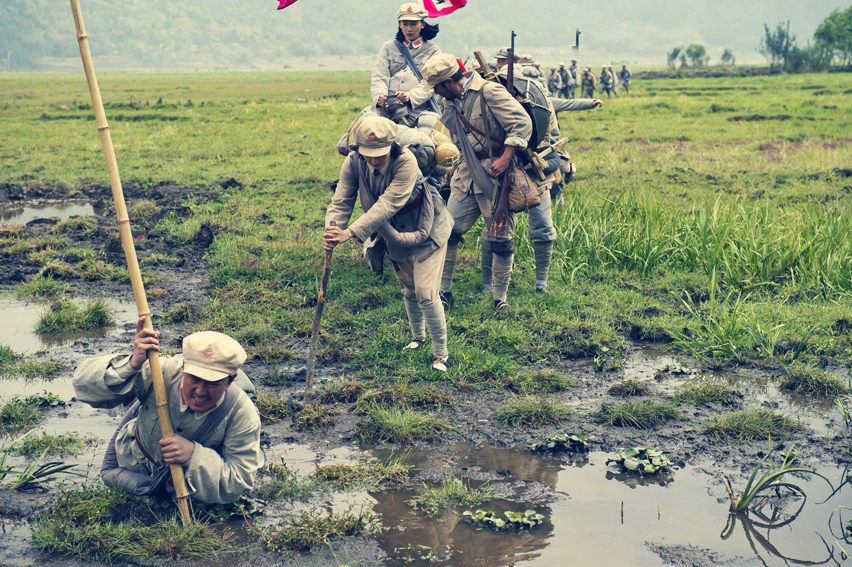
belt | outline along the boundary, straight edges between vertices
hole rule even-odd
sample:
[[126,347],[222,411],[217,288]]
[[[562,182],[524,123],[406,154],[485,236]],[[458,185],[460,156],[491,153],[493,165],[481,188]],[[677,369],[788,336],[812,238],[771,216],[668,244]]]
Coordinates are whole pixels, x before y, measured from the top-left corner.
[[496,157],[501,155],[505,146],[501,146],[493,147],[491,153],[487,150],[480,150],[475,152],[475,157],[480,160],[482,160],[493,156]]
[[147,459],[156,466],[159,466],[158,462],[151,456],[142,444],[138,437],[134,435],[134,440],[140,450]]

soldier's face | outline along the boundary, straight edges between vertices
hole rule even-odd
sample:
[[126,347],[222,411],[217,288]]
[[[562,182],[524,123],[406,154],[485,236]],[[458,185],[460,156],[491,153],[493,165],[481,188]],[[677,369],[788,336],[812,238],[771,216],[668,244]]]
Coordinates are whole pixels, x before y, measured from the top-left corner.
[[389,153],[379,156],[364,156],[364,158],[370,166],[376,169],[381,169],[387,164],[389,157]]
[[404,20],[398,22],[400,30],[402,31],[404,37],[409,41],[413,41],[420,37],[420,34],[425,24],[425,22],[421,20],[415,21],[410,21]]
[[461,98],[461,86],[456,82],[450,79],[447,79],[434,87],[435,93],[449,100],[452,100]]
[[182,384],[182,395],[185,402],[193,412],[200,413],[204,413],[214,408],[233,380],[230,376],[214,382],[204,380],[188,373],[184,372]]

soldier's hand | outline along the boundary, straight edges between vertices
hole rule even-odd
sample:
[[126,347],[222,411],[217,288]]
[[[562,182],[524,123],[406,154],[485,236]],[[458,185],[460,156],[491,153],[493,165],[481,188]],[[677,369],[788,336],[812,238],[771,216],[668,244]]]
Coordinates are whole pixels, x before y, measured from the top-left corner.
[[387,98],[387,94],[382,94],[377,97],[376,104],[377,107],[384,107],[386,103]]
[[160,345],[158,339],[160,332],[153,330],[145,329],[144,324],[145,318],[141,316],[137,319],[136,326],[136,332],[133,343],[133,352],[130,359],[130,366],[136,370],[139,370],[147,359],[147,352],[150,350],[160,351]]
[[325,228],[322,238],[322,247],[326,250],[331,250],[338,244],[345,242],[353,237],[353,234],[350,229],[341,229],[335,226],[329,226]]
[[409,97],[406,92],[404,92],[400,91],[396,93],[396,98],[403,104],[408,102],[409,101]]
[[162,438],[159,442],[163,456],[165,462],[169,464],[182,464],[188,461],[191,457],[194,451],[194,443],[179,435],[170,436]]
[[602,106],[603,105],[603,101],[600,99],[594,99],[592,100],[593,108],[597,108]]
[[509,152],[504,152],[501,156],[494,160],[491,164],[491,173],[494,178],[501,174],[505,172],[508,168],[511,160],[511,156],[506,154]]

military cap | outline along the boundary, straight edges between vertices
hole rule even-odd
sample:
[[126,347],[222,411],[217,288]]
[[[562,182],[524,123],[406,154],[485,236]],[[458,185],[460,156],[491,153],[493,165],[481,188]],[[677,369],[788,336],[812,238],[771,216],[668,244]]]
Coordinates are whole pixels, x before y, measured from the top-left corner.
[[429,88],[433,88],[438,84],[451,77],[460,70],[458,61],[454,55],[443,53],[439,53],[434,55],[426,61],[421,70],[423,79],[427,84]]
[[427,13],[425,9],[423,9],[421,5],[416,3],[403,3],[397,11],[397,21],[418,21],[425,20]]
[[215,382],[235,374],[247,358],[247,354],[241,345],[233,338],[222,333],[211,331],[204,331],[187,335],[182,342],[182,351],[184,363],[184,372],[203,380]]
[[389,153],[392,145],[397,136],[397,127],[395,123],[388,119],[377,115],[364,115],[355,127],[355,141],[358,147],[358,151],[362,156],[371,157],[378,157],[383,156]]

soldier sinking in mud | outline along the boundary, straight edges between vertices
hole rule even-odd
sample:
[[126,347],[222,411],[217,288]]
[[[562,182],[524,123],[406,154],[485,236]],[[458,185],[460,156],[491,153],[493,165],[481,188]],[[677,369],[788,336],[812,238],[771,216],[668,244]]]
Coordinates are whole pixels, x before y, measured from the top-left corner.
[[137,496],[155,496],[172,491],[169,464],[182,465],[191,498],[208,504],[231,503],[253,487],[255,476],[264,461],[260,443],[260,417],[254,404],[244,390],[254,389],[247,377],[240,369],[247,355],[237,341],[225,334],[209,331],[190,334],[183,339],[182,355],[160,358],[171,421],[175,434],[169,437],[162,436],[147,354],[149,350],[160,351],[159,332],[143,328],[144,318],[137,319],[132,354],[99,356],[82,362],[73,375],[73,385],[78,399],[96,408],[110,408],[136,400],[124,417],[108,445],[101,472],[105,485],[120,487]]

